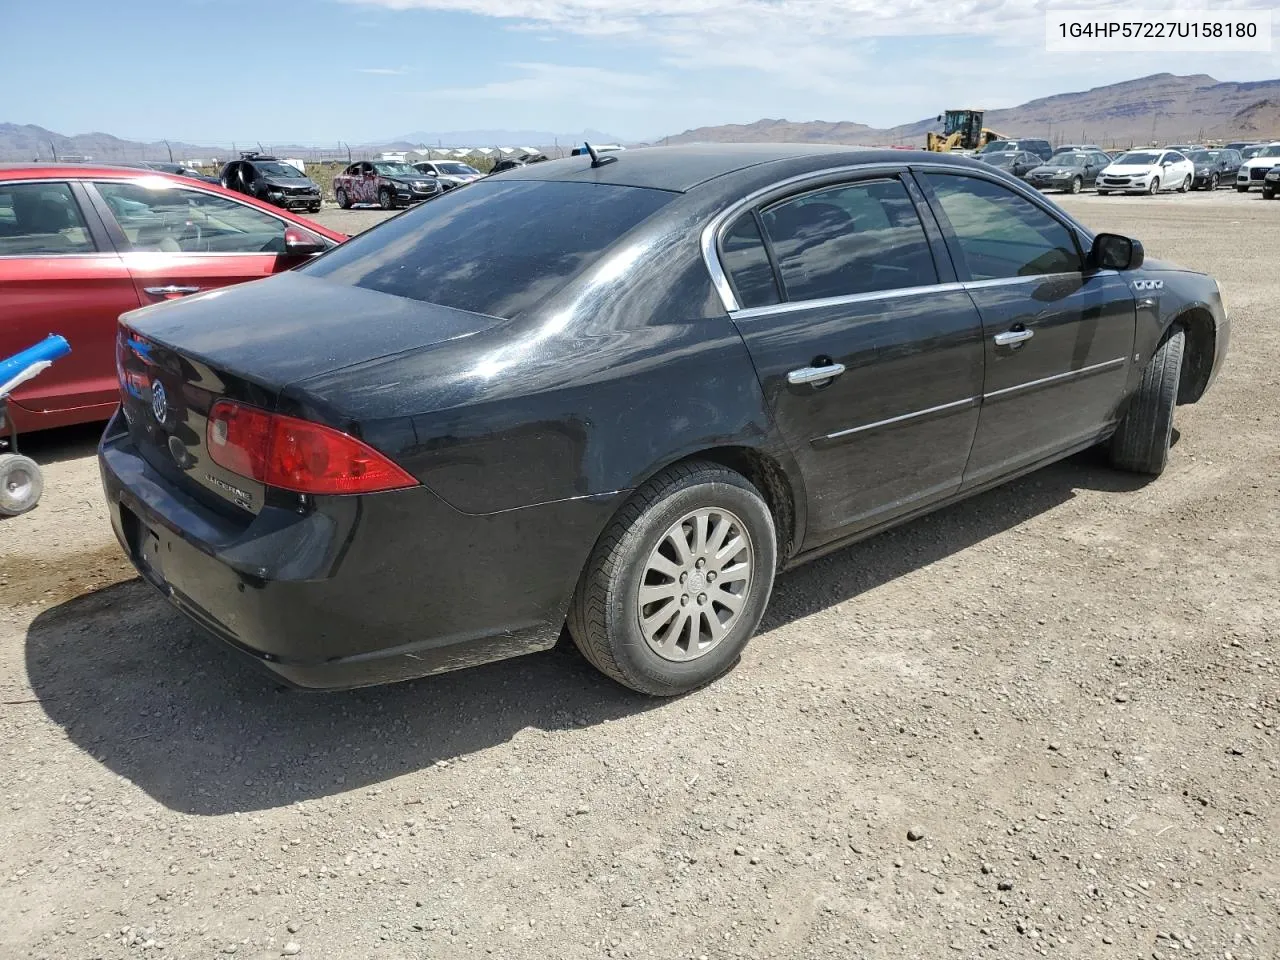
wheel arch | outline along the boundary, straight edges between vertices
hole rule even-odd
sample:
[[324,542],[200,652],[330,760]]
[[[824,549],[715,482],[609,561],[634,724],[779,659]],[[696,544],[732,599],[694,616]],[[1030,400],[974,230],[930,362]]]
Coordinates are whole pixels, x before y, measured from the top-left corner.
[[1164,336],[1172,329],[1181,328],[1186,336],[1177,401],[1178,405],[1194,403],[1199,400],[1207,388],[1216,352],[1216,324],[1207,306],[1196,304],[1187,307],[1174,317],[1166,329]]
[[640,478],[637,488],[662,472],[680,464],[699,460],[718,464],[741,474],[759,490],[770,509],[777,533],[777,555],[779,568],[783,566],[798,552],[803,539],[806,517],[803,481],[797,467],[787,454],[751,446],[726,444],[708,447],[689,452],[655,467]]

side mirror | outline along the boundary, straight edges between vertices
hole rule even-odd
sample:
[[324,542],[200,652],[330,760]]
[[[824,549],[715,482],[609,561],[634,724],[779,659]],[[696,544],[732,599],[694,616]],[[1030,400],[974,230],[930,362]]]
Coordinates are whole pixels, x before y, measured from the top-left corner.
[[284,241],[286,254],[292,256],[309,256],[323,252],[328,249],[328,244],[318,235],[297,226],[290,226],[286,228]]
[[1117,270],[1121,271],[1136,269],[1142,265],[1145,257],[1144,248],[1139,241],[1116,234],[1100,233],[1095,238],[1088,257],[1090,266],[1095,270]]

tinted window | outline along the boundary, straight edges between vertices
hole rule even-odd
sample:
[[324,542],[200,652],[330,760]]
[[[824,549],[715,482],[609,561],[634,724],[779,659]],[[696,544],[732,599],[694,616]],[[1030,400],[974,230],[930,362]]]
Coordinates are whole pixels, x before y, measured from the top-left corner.
[[93,252],[95,248],[68,183],[34,183],[30,184],[0,184],[0,256],[35,256],[77,254]]
[[738,219],[725,234],[721,242],[722,263],[731,280],[741,307],[755,307],[776,304],[780,299],[773,270],[768,258],[754,215],[748,213]]
[[337,282],[506,318],[528,309],[598,260],[606,248],[669,202],[675,194],[642,188],[555,181],[485,181],[434,199],[357,236],[306,266],[305,272]]
[[236,201],[190,189],[124,182],[98,182],[95,186],[117,221],[133,251],[185,253],[212,252],[252,253],[284,253],[285,223],[273,216]]
[[1167,154],[1164,158],[1165,162],[1180,162],[1186,159],[1181,153],[1175,151]]
[[764,211],[762,217],[779,266],[787,300],[809,300],[937,283],[937,276],[922,226],[904,185],[896,180],[882,180],[823,189],[783,202]]
[[928,178],[937,195],[939,203],[956,236],[964,262],[973,281],[1077,271],[1082,270],[1082,262],[1073,237],[1066,227],[1028,200],[997,184],[975,178],[931,173]]

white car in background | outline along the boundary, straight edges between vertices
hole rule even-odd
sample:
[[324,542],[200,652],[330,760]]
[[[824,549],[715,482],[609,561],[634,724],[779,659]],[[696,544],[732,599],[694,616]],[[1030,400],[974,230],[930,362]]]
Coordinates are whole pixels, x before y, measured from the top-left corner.
[[437,179],[445,191],[476,181],[483,178],[484,174],[465,162],[448,160],[450,161],[427,161],[417,162],[412,165],[420,172],[425,173]]
[[1101,171],[1096,182],[1098,195],[1106,195],[1113,192],[1122,193],[1145,193],[1154,194],[1164,190],[1177,190],[1185,193],[1191,188],[1195,174],[1195,164],[1181,153],[1173,150],[1150,149],[1131,151],[1122,155]]
[[1280,165],[1280,142],[1273,142],[1264,147],[1251,158],[1243,162],[1238,169],[1236,183],[1236,188],[1238,192],[1244,193],[1255,187],[1259,188],[1263,186],[1267,173],[1274,167]]

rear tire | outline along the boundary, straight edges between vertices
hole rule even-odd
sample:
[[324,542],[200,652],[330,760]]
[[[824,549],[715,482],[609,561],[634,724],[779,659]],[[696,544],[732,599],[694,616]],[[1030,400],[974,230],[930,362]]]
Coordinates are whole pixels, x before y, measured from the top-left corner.
[[[675,465],[643,484],[619,511],[600,538],[581,577],[568,613],[568,630],[584,656],[596,669],[629,688],[653,696],[674,696],[694,690],[719,678],[733,667],[758,626],[771,593],[776,565],[776,535],[772,515],[760,492],[743,476],[715,463],[694,461]],[[715,618],[719,631],[712,630],[710,618]]]
[[1187,193],[1191,188],[1193,181],[1192,175],[1188,175],[1177,190],[1182,193]]
[[0,516],[15,516],[34,508],[42,495],[43,485],[42,476],[38,465],[28,457],[17,454],[0,454]]
[[351,204],[347,194],[344,189],[339,188],[336,192],[336,200],[340,208],[345,210],[350,208]]
[[1180,329],[1173,329],[1161,343],[1144,371],[1140,385],[1132,397],[1127,411],[1111,440],[1110,459],[1113,466],[1119,469],[1158,476],[1166,467],[1180,378],[1186,333]]
[[1236,188],[1238,193],[1245,193],[1249,192],[1249,186],[1239,186],[1238,184]]

